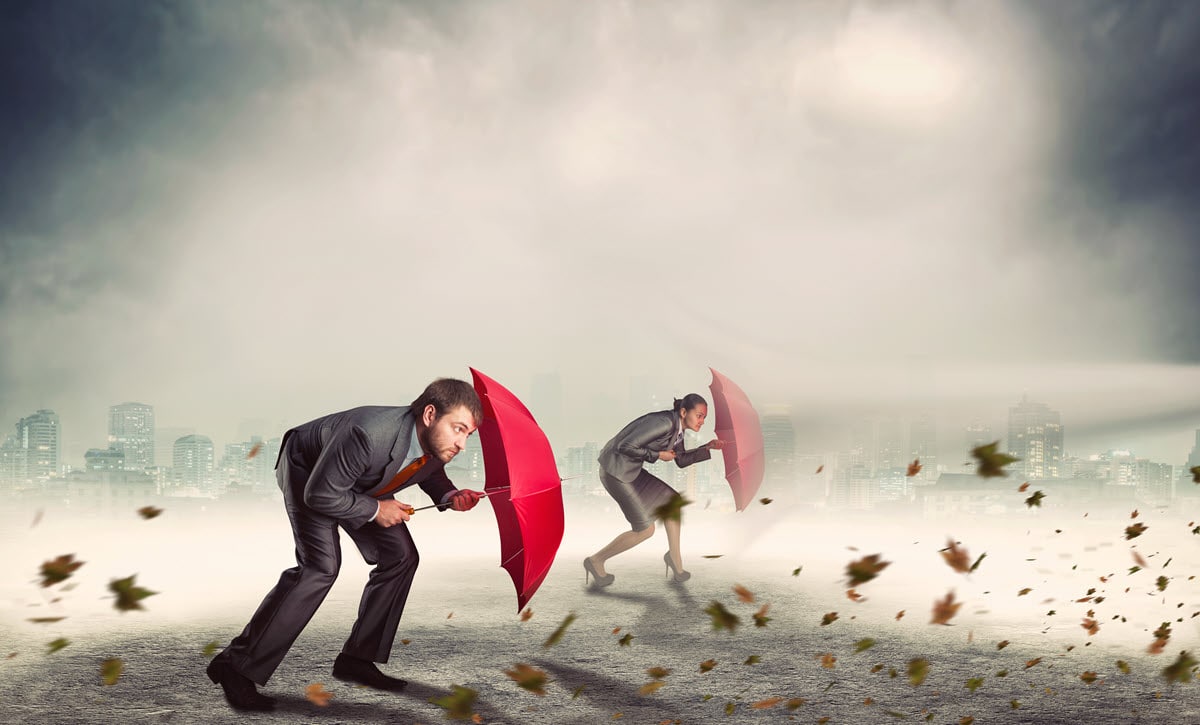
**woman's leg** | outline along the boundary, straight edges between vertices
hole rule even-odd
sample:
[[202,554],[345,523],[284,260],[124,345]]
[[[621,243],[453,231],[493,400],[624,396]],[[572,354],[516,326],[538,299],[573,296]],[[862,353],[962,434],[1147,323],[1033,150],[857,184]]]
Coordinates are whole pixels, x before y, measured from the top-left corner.
[[602,576],[606,575],[604,564],[610,558],[630,549],[648,539],[654,534],[654,524],[650,523],[645,529],[638,531],[626,531],[614,538],[611,542],[594,554],[589,557],[598,574]]
[[681,522],[680,520],[663,519],[663,525],[667,535],[670,557],[674,565],[676,571],[684,571],[681,555],[680,544]]

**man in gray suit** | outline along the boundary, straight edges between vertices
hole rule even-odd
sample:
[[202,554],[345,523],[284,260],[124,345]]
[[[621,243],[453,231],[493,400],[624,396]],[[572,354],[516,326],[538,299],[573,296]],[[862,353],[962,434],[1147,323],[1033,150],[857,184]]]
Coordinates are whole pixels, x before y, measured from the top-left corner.
[[366,406],[327,415],[285,432],[275,470],[294,535],[297,566],[284,571],[242,632],[208,666],[207,673],[214,683],[221,685],[230,704],[240,710],[271,710],[275,701],[257,691],[255,684],[264,685],[332,587],[342,563],[338,527],[349,533],[364,559],[374,566],[362,595],[357,619],[333,669],[334,677],[380,689],[401,690],[407,682],[382,674],[374,663],[387,663],[419,557],[406,525],[413,508],[394,499],[396,492],[417,485],[437,503],[463,512],[476,506],[482,492],[457,489],[445,475],[444,466],[465,447],[467,439],[482,420],[481,402],[471,385],[461,380],[437,379],[409,407]]

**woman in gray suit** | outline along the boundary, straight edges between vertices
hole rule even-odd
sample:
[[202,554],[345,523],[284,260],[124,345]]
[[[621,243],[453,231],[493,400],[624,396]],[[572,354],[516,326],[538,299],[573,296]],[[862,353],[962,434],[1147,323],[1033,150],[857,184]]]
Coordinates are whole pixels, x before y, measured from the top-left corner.
[[[601,482],[620,507],[633,529],[619,535],[603,548],[583,561],[586,574],[594,578],[598,586],[609,586],[616,577],[604,571],[607,560],[650,538],[654,532],[654,511],[679,495],[673,488],[643,468],[643,464],[658,461],[673,461],[681,468],[711,458],[710,450],[723,448],[724,442],[715,438],[699,448],[685,450],[682,433],[687,428],[699,433],[707,416],[707,402],[699,394],[691,393],[681,399],[676,399],[671,410],[648,413],[629,423],[606,444],[598,456]],[[678,583],[690,579],[690,573],[683,570],[680,549],[680,521],[668,518],[662,521],[668,537],[669,550],[663,560]]]

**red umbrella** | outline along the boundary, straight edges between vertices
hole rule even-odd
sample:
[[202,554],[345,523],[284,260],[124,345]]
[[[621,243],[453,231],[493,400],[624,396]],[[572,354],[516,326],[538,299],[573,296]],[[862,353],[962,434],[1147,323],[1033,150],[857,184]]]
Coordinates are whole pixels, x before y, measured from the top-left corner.
[[[511,575],[518,597],[518,612],[524,607],[547,575],[553,562],[564,532],[564,513],[560,479],[552,449],[546,437],[526,407],[506,388],[472,368],[474,386],[482,402],[484,419],[479,428],[485,468],[485,491],[489,496],[498,524],[501,547],[501,565]],[[508,496],[502,494],[503,489],[508,489]]]
[[744,510],[753,500],[762,482],[764,471],[763,437],[759,418],[745,393],[737,385],[711,367],[713,378],[711,385],[716,418],[715,431],[717,437],[726,442],[723,450],[726,478],[731,488],[737,511]]

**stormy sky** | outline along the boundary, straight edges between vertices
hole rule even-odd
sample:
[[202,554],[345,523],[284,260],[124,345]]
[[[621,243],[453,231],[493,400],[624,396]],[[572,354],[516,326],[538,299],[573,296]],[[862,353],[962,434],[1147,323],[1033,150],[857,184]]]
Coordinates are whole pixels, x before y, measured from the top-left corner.
[[763,407],[789,404],[807,447],[854,416],[936,410],[949,420],[1002,417],[1024,392],[1063,411],[1068,448],[1125,444],[1164,461],[1182,463],[1200,421],[1200,284],[1200,203],[1200,5],[1187,2],[504,2],[317,3],[11,2],[0,8],[0,421],[5,426],[41,407],[62,415],[69,463],[80,466],[85,448],[103,446],[108,405],[133,400],[155,405],[159,426],[187,426],[227,444],[246,418],[287,425],[362,403],[406,403],[435,375],[467,376],[470,365],[528,396],[535,374],[558,372],[565,390],[563,443],[607,438],[632,416],[629,377],[645,376],[667,395],[706,390],[709,365],[732,377]]

